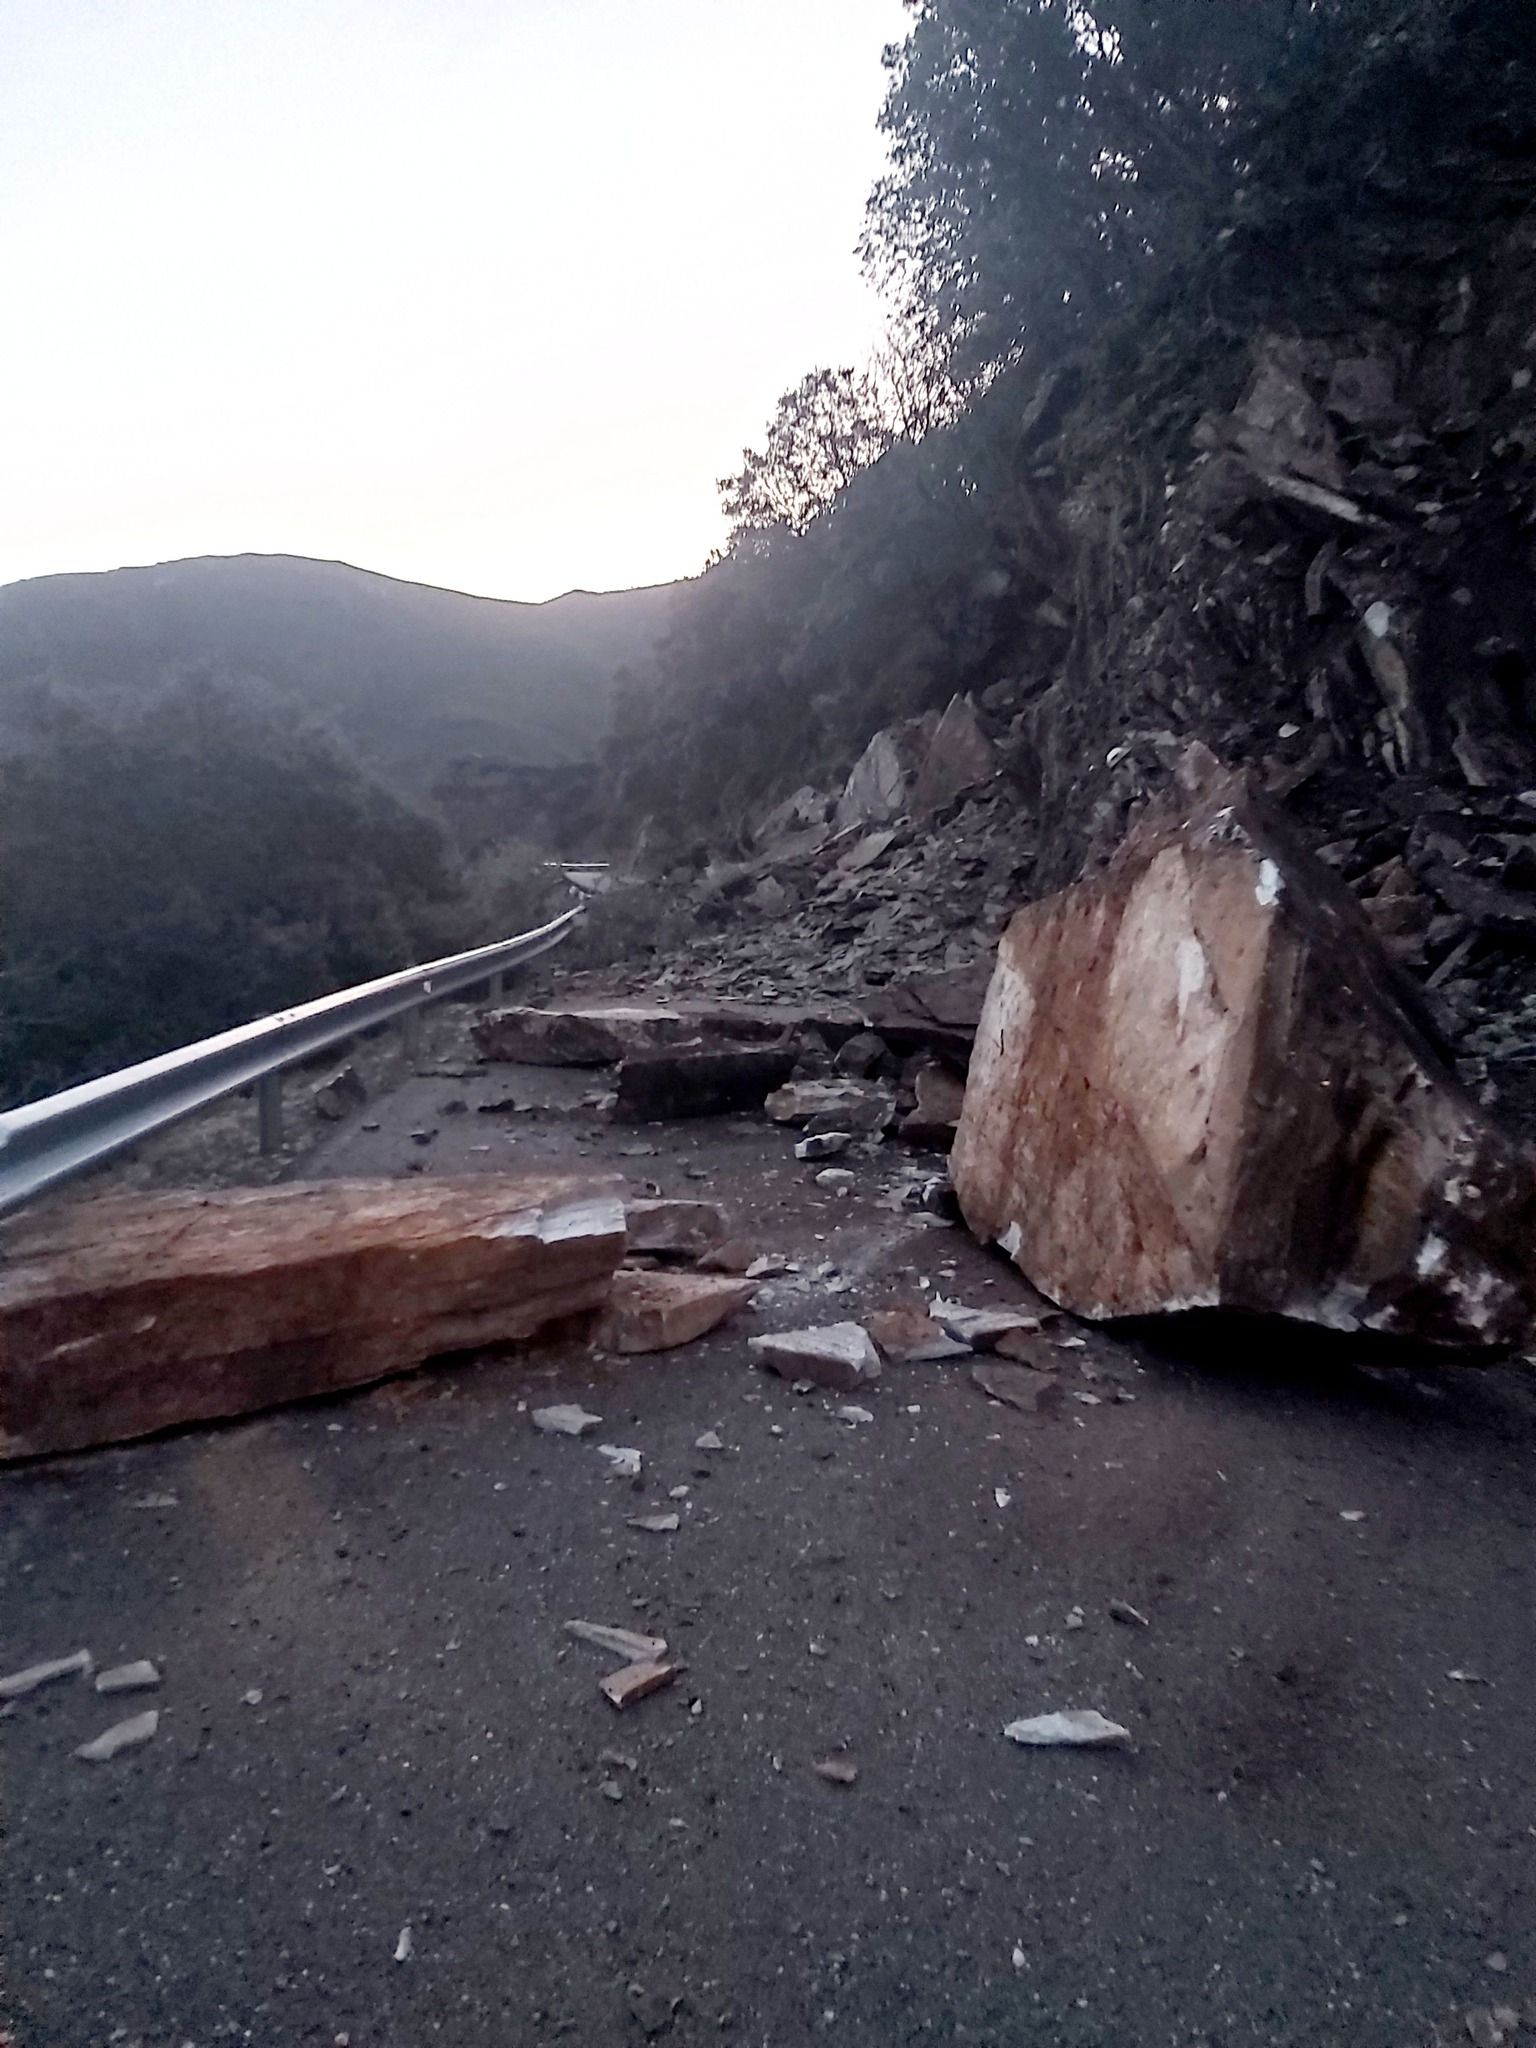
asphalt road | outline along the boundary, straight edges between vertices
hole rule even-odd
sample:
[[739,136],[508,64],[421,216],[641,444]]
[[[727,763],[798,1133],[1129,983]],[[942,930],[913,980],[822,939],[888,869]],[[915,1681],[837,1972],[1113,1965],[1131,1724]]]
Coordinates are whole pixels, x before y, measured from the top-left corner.
[[[223,2041],[353,2048],[730,2043],[1354,2044],[1375,2048],[1469,2038],[1464,2014],[1536,1994],[1531,1487],[1536,1400],[1514,1371],[1379,1375],[1298,1334],[1275,1346],[1240,1330],[1166,1356],[1094,1333],[1058,1354],[1071,1399],[1031,1417],[983,1399],[962,1364],[890,1367],[860,1424],[752,1369],[744,1336],[921,1298],[920,1281],[980,1305],[1023,1295],[1009,1267],[893,1202],[906,1164],[893,1150],[859,1162],[855,1200],[822,1194],[780,1130],[739,1123],[612,1131],[584,1113],[477,1115],[478,1101],[510,1092],[577,1102],[584,1076],[418,1078],[321,1147],[309,1170],[406,1172],[584,1161],[722,1202],[754,1243],[800,1262],[740,1323],[683,1352],[619,1362],[576,1351],[484,1360],[235,1425],[10,1472],[0,1480],[4,1669],[87,1646],[100,1665],[148,1656],[164,1669],[157,1737],[102,1766],[70,1752],[140,1700],[106,1701],[74,1679],[33,1694],[2,1719],[4,1993],[16,2048],[208,2048]],[[688,1667],[675,1687],[618,1714],[596,1690],[608,1662],[561,1631],[573,1616],[664,1634]],[[1091,1705],[1132,1729],[1131,1753],[1026,1752],[1000,1734],[1014,1716]],[[570,1398],[603,1415],[602,1439],[643,1451],[640,1486],[612,1479],[593,1443],[540,1436],[527,1409]],[[677,1535],[637,1533],[626,1517],[676,1504]],[[834,1753],[858,1766],[853,1786],[825,1783],[811,1766]],[[1145,1630],[1111,1619],[1111,1601],[1140,1609]]]

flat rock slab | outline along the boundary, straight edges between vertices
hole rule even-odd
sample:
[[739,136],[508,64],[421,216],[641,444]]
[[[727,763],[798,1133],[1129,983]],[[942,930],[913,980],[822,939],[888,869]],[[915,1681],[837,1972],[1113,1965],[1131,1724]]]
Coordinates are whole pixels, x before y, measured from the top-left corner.
[[824,1128],[837,1127],[849,1134],[882,1130],[894,1114],[894,1099],[889,1091],[876,1083],[849,1078],[790,1082],[770,1095],[764,1104],[768,1118],[777,1123],[806,1125],[819,1120]]
[[843,1323],[758,1336],[749,1339],[749,1346],[765,1368],[791,1381],[803,1379],[842,1391],[854,1391],[881,1376],[880,1356],[867,1330],[856,1322]]
[[1147,816],[1103,875],[1019,912],[1005,933],[980,1023],[951,1170],[963,1214],[977,1236],[1000,1243],[1034,1285],[1060,1305],[1090,1319],[1219,1308],[1278,1314],[1345,1331],[1371,1331],[1449,1347],[1493,1346],[1529,1339],[1536,1262],[1536,1178],[1529,1153],[1495,1127],[1440,1060],[1411,986],[1399,976],[1352,897],[1237,777],[1208,763],[1188,793]]
[[849,1036],[861,1026],[857,1012],[813,1012],[796,1005],[614,1003],[562,1008],[504,1007],[487,1013],[471,1027],[480,1054],[487,1060],[563,1066],[604,1066],[647,1053],[690,1044],[703,1052],[769,1046],[812,1024],[835,1035]]
[[749,1304],[758,1284],[742,1278],[673,1272],[624,1270],[614,1276],[609,1306],[597,1333],[602,1347],[626,1355],[654,1353],[694,1342]]
[[718,1246],[725,1240],[725,1215],[715,1203],[694,1199],[661,1197],[630,1200],[625,1204],[629,1251],[695,1260]]
[[204,1194],[187,1192],[102,1198],[0,1230],[0,1458],[77,1450],[194,1422],[238,1415],[404,1372],[433,1356],[526,1338],[542,1327],[602,1306],[626,1244],[623,1205],[615,1182],[568,1176],[477,1176],[413,1181],[338,1181]]

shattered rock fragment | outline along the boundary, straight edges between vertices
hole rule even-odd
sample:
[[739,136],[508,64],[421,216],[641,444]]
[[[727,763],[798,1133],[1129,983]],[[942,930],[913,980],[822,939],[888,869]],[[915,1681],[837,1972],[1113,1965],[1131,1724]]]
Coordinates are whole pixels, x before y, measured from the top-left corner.
[[952,1145],[964,1102],[964,1083],[938,1063],[929,1061],[921,1065],[914,1076],[915,1107],[900,1120],[899,1133],[906,1142],[939,1150],[947,1149]]
[[1006,1725],[1003,1731],[1005,1737],[1023,1746],[1104,1747],[1128,1747],[1132,1740],[1130,1732],[1093,1709],[1061,1711],[1018,1720]]
[[668,1646],[666,1639],[642,1634],[617,1627],[571,1619],[564,1624],[565,1632],[577,1639],[633,1662],[654,1662],[665,1658]]
[[159,1718],[158,1710],[150,1709],[114,1725],[92,1740],[78,1747],[73,1753],[78,1759],[95,1762],[109,1760],[124,1750],[143,1744],[152,1738],[157,1731]]
[[156,1688],[161,1684],[161,1674],[152,1661],[144,1659],[111,1668],[98,1674],[95,1679],[95,1691],[104,1694]]
[[717,1247],[725,1236],[725,1218],[716,1204],[700,1200],[661,1198],[628,1201],[625,1206],[629,1251],[697,1259]]
[[670,1685],[684,1668],[680,1663],[657,1661],[630,1663],[599,1680],[599,1689],[615,1708],[622,1709]]
[[579,1437],[587,1434],[601,1423],[601,1416],[589,1413],[576,1404],[557,1404],[532,1411],[531,1419],[535,1427],[545,1433]]
[[326,1120],[340,1121],[367,1101],[367,1089],[356,1067],[349,1062],[341,1067],[315,1089],[312,1099],[316,1113]]
[[598,1444],[597,1450],[607,1463],[614,1477],[629,1479],[638,1479],[641,1473],[643,1460],[641,1452],[637,1448],[607,1444]]
[[815,1118],[834,1119],[837,1127],[850,1132],[883,1130],[895,1108],[889,1092],[876,1084],[850,1079],[791,1082],[767,1097],[764,1108],[774,1122],[805,1125]]
[[1300,848],[1239,775],[1196,768],[1192,792],[1144,817],[1105,874],[1019,912],[1005,933],[979,1031],[952,1168],[962,1210],[976,1235],[999,1242],[1039,1290],[1072,1312],[1098,1318],[1216,1307],[1262,1312],[1459,1348],[1505,1345],[1529,1336],[1536,1276],[1536,1176],[1525,1151],[1496,1128],[1440,1061],[1419,1006],[1342,884]]
[[852,1078],[872,1078],[889,1058],[889,1051],[883,1039],[873,1032],[861,1031],[846,1040],[835,1055],[834,1068],[839,1075]]
[[758,1256],[752,1247],[743,1240],[732,1239],[704,1254],[698,1261],[698,1269],[702,1272],[748,1276]]
[[598,1178],[493,1175],[423,1181],[335,1180],[230,1190],[105,1196],[18,1219],[0,1233],[0,1458],[74,1450],[192,1422],[242,1414],[408,1371],[435,1355],[526,1338],[537,1329],[601,1306],[624,1247],[623,1206],[611,1184]]
[[975,1350],[986,1351],[995,1349],[1001,1340],[1016,1333],[1028,1335],[1038,1334],[1041,1327],[1039,1318],[1022,1310],[1004,1309],[975,1309],[936,1296],[929,1308],[929,1315],[937,1321],[949,1336]]
[[998,771],[998,753],[983,728],[969,693],[952,696],[933,733],[912,788],[911,809],[915,817],[931,816],[966,791],[988,781]]
[[627,1525],[645,1533],[664,1534],[676,1533],[681,1527],[681,1517],[675,1510],[627,1517]]
[[621,1270],[614,1278],[610,1304],[597,1333],[599,1345],[624,1355],[654,1353],[690,1343],[726,1321],[752,1301],[757,1284],[749,1279],[688,1273]]
[[788,1380],[806,1378],[817,1384],[850,1393],[880,1376],[880,1358],[867,1330],[853,1321],[838,1324],[759,1336],[747,1340],[763,1366]]
[[1061,1390],[1053,1379],[1027,1366],[989,1363],[973,1366],[970,1379],[984,1394],[1024,1413],[1036,1413],[1044,1406],[1054,1406],[1061,1401]]
[[794,1148],[796,1160],[811,1161],[835,1158],[846,1152],[853,1141],[853,1134],[846,1132],[822,1132],[807,1137],[797,1142]]
[[816,1775],[829,1783],[844,1787],[851,1787],[857,1781],[859,1774],[858,1767],[847,1757],[834,1755],[816,1761],[812,1767]]
[[867,1327],[879,1349],[887,1358],[903,1362],[941,1362],[971,1355],[970,1346],[952,1337],[926,1312],[920,1309],[897,1309],[872,1313],[867,1320]]
[[93,1669],[93,1661],[89,1651],[83,1649],[64,1657],[43,1661],[0,1679],[0,1701],[8,1701],[23,1697],[45,1684],[66,1676],[77,1675],[88,1676]]

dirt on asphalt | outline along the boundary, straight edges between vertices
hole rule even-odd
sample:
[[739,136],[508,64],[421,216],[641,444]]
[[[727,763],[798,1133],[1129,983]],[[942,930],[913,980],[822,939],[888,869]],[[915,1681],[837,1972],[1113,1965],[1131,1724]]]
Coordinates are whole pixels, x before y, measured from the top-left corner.
[[[796,1262],[739,1321],[683,1351],[623,1360],[551,1349],[459,1362],[347,1397],[3,1476],[4,1669],[87,1646],[100,1666],[149,1656],[164,1672],[159,1693],[111,1700],[68,1678],[4,1715],[3,1994],[15,2048],[206,2048],[223,2041],[350,2048],[735,2043],[1355,2044],[1399,2048],[1536,2013],[1533,1551],[1530,1479],[1536,1400],[1517,1368],[1379,1371],[1309,1337],[1226,1330],[1177,1351],[1062,1322],[1042,1340],[1065,1392],[1032,1416],[985,1399],[960,1363],[891,1366],[846,1421],[847,1395],[796,1392],[753,1367],[746,1337],[948,1294],[981,1307],[1027,1297],[1003,1261],[899,1199],[914,1164],[893,1146],[856,1157],[853,1198],[823,1192],[784,1130],[750,1120],[620,1130],[580,1106],[591,1076],[496,1068],[413,1078],[321,1142],[302,1170],[329,1174],[589,1164],[726,1207],[736,1234]],[[565,1636],[569,1617],[663,1634],[688,1669],[673,1687],[619,1714],[596,1687],[613,1660]],[[1129,1752],[1024,1751],[1001,1735],[1012,1718],[1093,1706],[1132,1731]],[[162,1711],[155,1738],[103,1765],[75,1760],[76,1745],[146,1703]],[[603,1417],[596,1440],[540,1435],[529,1410],[572,1399]],[[643,1452],[639,1483],[611,1479],[597,1439]],[[677,1534],[637,1532],[628,1516],[676,1507]],[[814,1771],[834,1755],[858,1768],[849,1786]],[[509,1093],[534,1112],[478,1113]]]

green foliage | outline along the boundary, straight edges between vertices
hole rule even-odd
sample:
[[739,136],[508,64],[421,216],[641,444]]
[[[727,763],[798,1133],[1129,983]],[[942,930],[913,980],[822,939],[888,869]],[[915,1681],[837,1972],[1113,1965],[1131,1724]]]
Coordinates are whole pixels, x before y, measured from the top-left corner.
[[877,727],[1009,672],[1071,703],[1083,746],[1113,720],[1110,639],[1138,594],[1127,564],[1151,560],[1168,476],[1192,457],[1195,421],[1234,402],[1256,333],[1330,333],[1421,348],[1492,209],[1527,207],[1533,52],[1529,0],[910,0],[911,32],[886,58],[891,80],[882,120],[893,163],[870,199],[863,257],[891,304],[898,342],[885,367],[813,374],[782,398],[763,444],[721,488],[736,526],[728,553],[681,599],[669,638],[618,691],[611,765],[631,822],[649,821],[651,846],[687,853],[802,779],[826,785]]
[[1054,348],[1124,305],[1192,251],[1241,186],[1261,118],[1284,94],[1294,70],[1319,65],[1332,41],[1387,10],[1372,0],[1248,0],[1229,6],[1189,0],[913,0],[915,21],[907,40],[886,54],[891,80],[882,119],[893,167],[871,196],[862,254],[882,289],[942,331],[963,376],[984,379],[1028,348]]
[[434,950],[458,911],[457,885],[438,828],[372,781],[321,733],[214,685],[172,687],[126,721],[109,725],[71,708],[54,709],[28,750],[0,762],[0,1070],[8,1099],[35,1095],[388,970]]
[[722,505],[735,534],[779,528],[801,534],[816,516],[831,507],[848,485],[890,445],[893,433],[880,416],[877,392],[870,377],[851,368],[814,370],[781,397],[769,423],[763,450],[744,450],[741,472],[719,481]]

